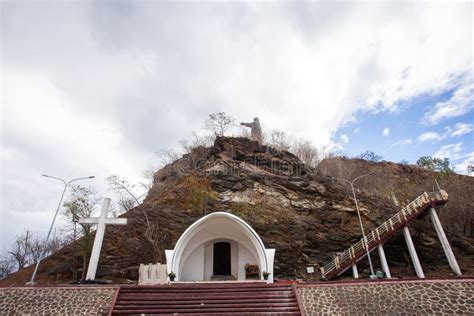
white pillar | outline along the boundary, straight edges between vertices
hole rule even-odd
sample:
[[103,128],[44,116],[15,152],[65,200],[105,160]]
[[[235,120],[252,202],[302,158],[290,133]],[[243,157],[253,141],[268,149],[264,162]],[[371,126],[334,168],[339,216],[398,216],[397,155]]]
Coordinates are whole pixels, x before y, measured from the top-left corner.
[[266,272],[270,273],[269,275],[266,283],[273,283],[274,281],[274,263],[275,249],[271,248],[273,249],[265,249],[265,253],[266,259],[268,266],[268,271]]
[[444,231],[440,221],[434,208],[430,208],[429,213],[439,239],[449,263],[452,270],[456,275],[461,276],[462,274],[453,252],[447,239]]
[[383,270],[387,278],[391,278],[391,274],[389,268],[384,251],[383,246],[382,244],[378,244],[378,251]]
[[411,236],[407,226],[403,226],[403,234],[412,260],[416,273],[419,278],[425,278],[423,271],[416,252]]
[[172,266],[173,262],[174,250],[165,250],[166,261],[167,267],[167,275],[172,272],[174,272],[176,275],[176,280],[178,281],[180,276],[178,275],[178,271],[173,271],[173,267]]
[[354,263],[352,266],[353,277],[356,279],[360,278],[359,277],[357,267],[358,266]]

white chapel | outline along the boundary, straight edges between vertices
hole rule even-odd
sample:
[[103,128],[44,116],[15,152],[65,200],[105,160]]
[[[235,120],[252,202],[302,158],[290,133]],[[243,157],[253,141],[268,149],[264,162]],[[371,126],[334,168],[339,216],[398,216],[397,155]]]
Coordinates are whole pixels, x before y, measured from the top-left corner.
[[249,276],[247,267],[258,267],[256,278],[263,280],[263,273],[268,273],[268,283],[273,282],[273,269],[275,249],[269,249],[265,247],[261,239],[252,227],[239,217],[226,212],[214,212],[198,220],[185,230],[177,242],[173,250],[166,250],[167,272],[176,274],[175,281],[209,281],[219,279],[245,281]]

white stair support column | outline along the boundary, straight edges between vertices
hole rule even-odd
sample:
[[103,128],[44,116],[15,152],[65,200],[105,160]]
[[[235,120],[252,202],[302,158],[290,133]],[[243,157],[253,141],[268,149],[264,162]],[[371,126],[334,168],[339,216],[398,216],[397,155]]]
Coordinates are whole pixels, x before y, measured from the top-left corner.
[[360,278],[359,277],[357,266],[354,262],[354,264],[352,266],[353,277],[356,279]]
[[420,263],[409,231],[407,226],[403,226],[403,234],[410,254],[416,273],[419,278],[425,278],[425,276]]
[[439,239],[449,263],[452,270],[456,275],[461,276],[462,273],[453,252],[448,241],[443,228],[436,212],[435,208],[430,208],[429,213]]
[[94,280],[96,275],[97,268],[105,232],[105,225],[123,225],[127,224],[127,219],[123,218],[107,218],[107,215],[111,200],[109,198],[105,198],[103,202],[101,213],[99,218],[81,218],[78,223],[87,224],[97,224],[97,230],[96,230],[94,242],[86,277],[86,280]]
[[380,259],[382,266],[383,271],[385,274],[387,278],[391,278],[391,274],[389,268],[384,251],[383,244],[378,244],[378,251]]

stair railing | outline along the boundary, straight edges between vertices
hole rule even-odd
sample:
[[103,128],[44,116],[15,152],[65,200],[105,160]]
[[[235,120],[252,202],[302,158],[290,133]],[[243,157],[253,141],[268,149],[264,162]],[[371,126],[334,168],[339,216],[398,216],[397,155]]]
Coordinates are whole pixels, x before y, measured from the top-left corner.
[[[427,209],[431,202],[447,202],[448,198],[447,192],[443,190],[435,192],[425,192],[419,196],[386,221],[366,235],[369,251],[375,247],[383,239],[391,232],[394,232],[397,225],[403,226],[414,218],[420,213],[424,212]],[[339,253],[327,264],[320,268],[323,277],[336,270],[342,269],[348,261],[352,262],[365,255],[365,243],[363,238],[350,247]]]

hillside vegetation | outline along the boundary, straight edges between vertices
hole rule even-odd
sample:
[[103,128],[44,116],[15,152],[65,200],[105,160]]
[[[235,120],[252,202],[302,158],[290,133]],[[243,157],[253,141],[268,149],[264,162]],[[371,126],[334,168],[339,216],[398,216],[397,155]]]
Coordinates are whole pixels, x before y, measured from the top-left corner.
[[[367,230],[374,228],[400,209],[393,202],[393,195],[401,203],[414,199],[423,191],[432,191],[437,189],[434,179],[438,179],[439,185],[451,195],[448,206],[438,211],[462,270],[467,275],[474,275],[474,245],[472,233],[474,178],[452,174],[442,177],[437,173],[414,167],[385,162],[371,162],[359,159],[332,158],[324,160],[317,168],[310,168],[292,153],[261,145],[246,138],[217,137],[212,147],[198,147],[155,173],[153,185],[143,203],[121,216],[128,218],[128,225],[121,227],[107,227],[97,278],[111,279],[117,282],[137,282],[139,263],[164,262],[164,250],[173,248],[179,237],[189,225],[206,214],[216,211],[227,211],[239,216],[249,223],[262,238],[267,247],[276,248],[275,279],[288,278],[319,279],[319,274],[306,274],[306,267],[310,264],[318,266],[326,263],[335,253],[344,249],[361,237],[353,200],[348,188],[340,182],[332,180],[329,176],[350,179],[369,172],[373,173],[356,184],[363,222]],[[426,276],[449,276],[451,272],[433,228],[426,217],[409,226]],[[48,258],[41,265],[39,280],[45,283],[64,283],[72,279],[72,248],[70,244]],[[398,234],[386,243],[385,252],[394,277],[415,277],[403,238]],[[1,281],[2,285],[22,285],[31,275],[32,267],[22,270]],[[367,274],[367,268],[362,260],[359,273]],[[373,256],[375,267],[381,269],[375,252]],[[79,270],[80,254],[76,253],[76,263]]]

